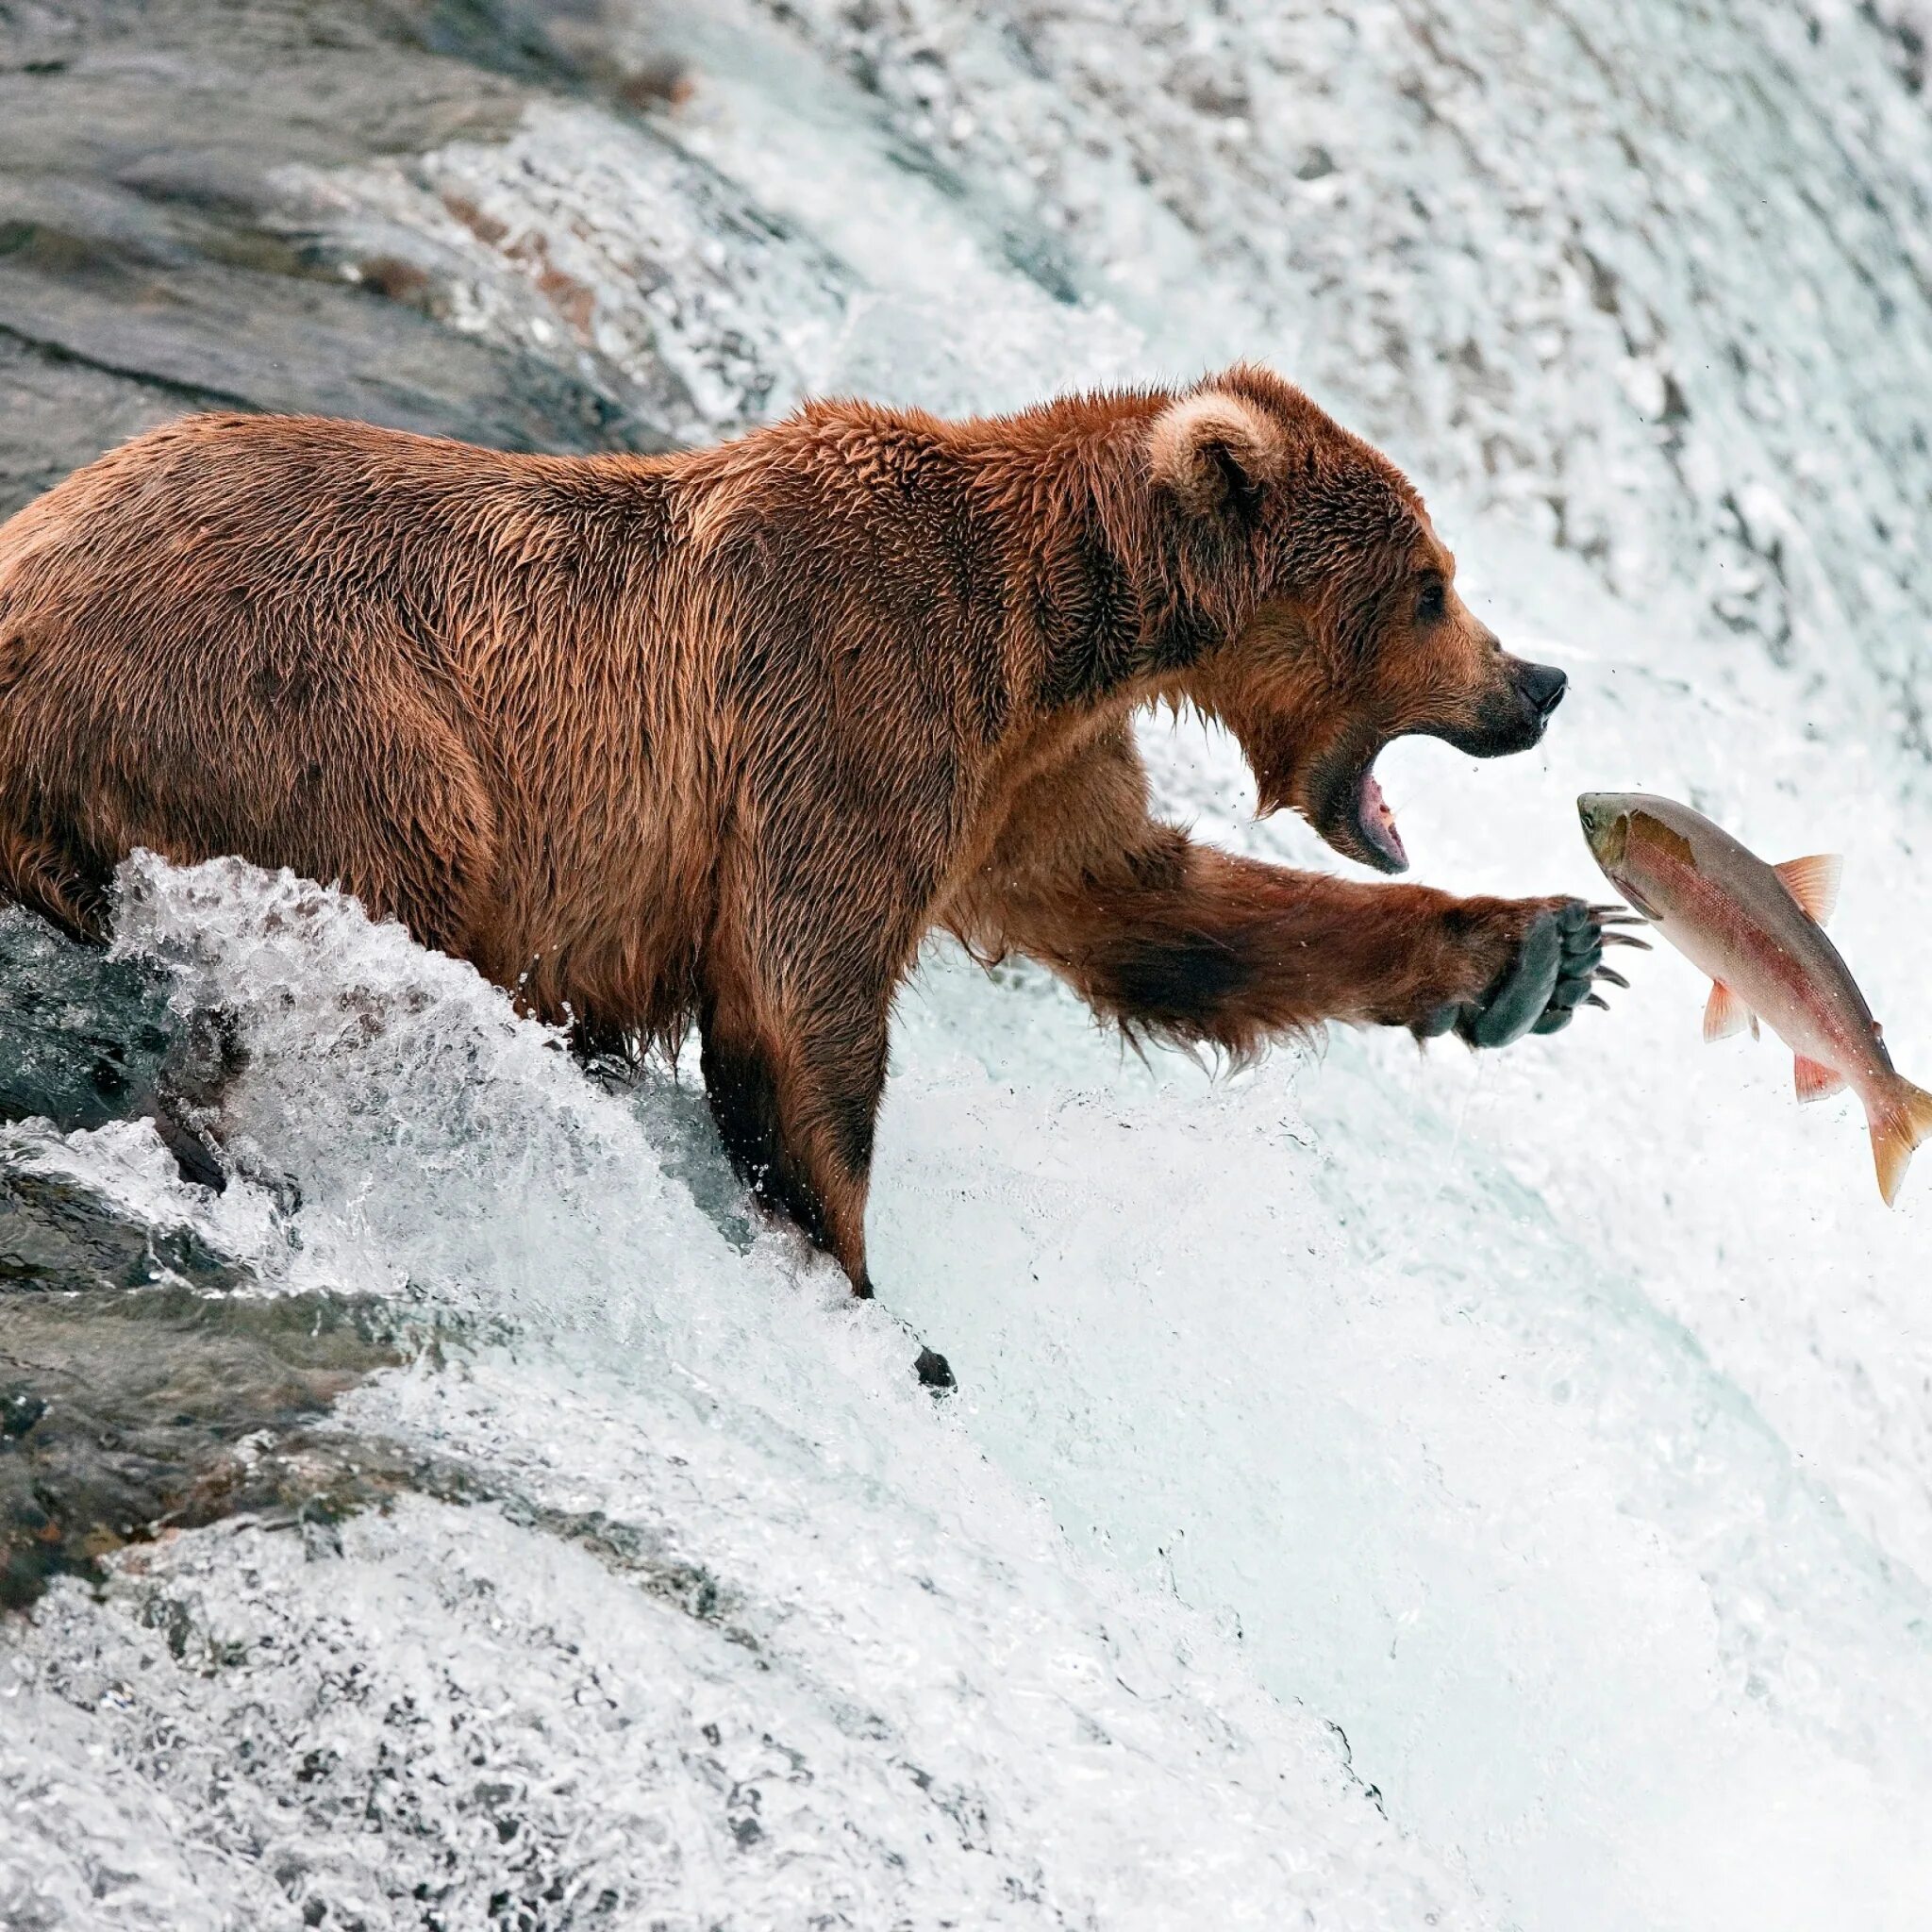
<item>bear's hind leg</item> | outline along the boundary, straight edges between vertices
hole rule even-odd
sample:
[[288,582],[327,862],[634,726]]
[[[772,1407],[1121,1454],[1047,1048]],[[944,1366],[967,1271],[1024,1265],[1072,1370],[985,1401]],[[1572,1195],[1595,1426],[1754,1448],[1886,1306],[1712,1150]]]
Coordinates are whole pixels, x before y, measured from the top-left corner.
[[65,937],[85,944],[103,945],[108,936],[108,891],[103,880],[74,861],[72,856],[48,841],[17,832],[0,815],[0,903],[13,900],[53,924]]

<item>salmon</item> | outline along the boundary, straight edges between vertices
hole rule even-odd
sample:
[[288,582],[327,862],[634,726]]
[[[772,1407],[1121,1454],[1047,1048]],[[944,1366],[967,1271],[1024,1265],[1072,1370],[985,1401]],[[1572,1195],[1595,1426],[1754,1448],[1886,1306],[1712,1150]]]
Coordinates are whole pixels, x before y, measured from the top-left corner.
[[1795,1089],[1800,1101],[1820,1100],[1849,1087],[1865,1108],[1881,1194],[1893,1204],[1914,1148],[1932,1134],[1932,1094],[1901,1076],[1892,1064],[1882,1032],[1844,961],[1824,930],[1837,899],[1842,861],[1836,855],[1814,855],[1770,866],[1704,815],[1675,801],[1640,793],[1589,793],[1577,801],[1583,830],[1599,866],[1631,906],[1713,981],[1703,1026],[1707,1041],[1750,1027],[1756,1037],[1760,1017],[1795,1054]]

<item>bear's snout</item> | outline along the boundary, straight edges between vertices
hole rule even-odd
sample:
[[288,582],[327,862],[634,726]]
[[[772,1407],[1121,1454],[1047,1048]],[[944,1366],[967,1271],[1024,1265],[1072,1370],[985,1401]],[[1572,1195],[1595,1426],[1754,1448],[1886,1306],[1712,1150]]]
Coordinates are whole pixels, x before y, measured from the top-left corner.
[[1567,675],[1561,669],[1524,661],[1514,671],[1514,680],[1521,694],[1540,720],[1545,724],[1564,695],[1567,686]]
[[1562,670],[1504,656],[1499,675],[1462,719],[1435,732],[1469,755],[1481,758],[1505,756],[1533,748],[1542,737],[1549,719],[1567,690],[1567,675]]

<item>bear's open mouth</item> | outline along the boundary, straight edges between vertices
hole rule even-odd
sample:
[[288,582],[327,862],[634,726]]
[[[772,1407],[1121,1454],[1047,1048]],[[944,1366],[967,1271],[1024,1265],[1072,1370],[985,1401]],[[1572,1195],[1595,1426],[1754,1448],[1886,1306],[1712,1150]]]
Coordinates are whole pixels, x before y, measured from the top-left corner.
[[1391,872],[1406,871],[1408,861],[1396,822],[1371,764],[1363,766],[1354,787],[1351,811],[1353,829],[1365,846],[1373,862]]
[[1408,858],[1393,812],[1374,772],[1374,761],[1387,741],[1357,742],[1311,770],[1299,808],[1324,840],[1342,855],[1387,874],[1407,871]]

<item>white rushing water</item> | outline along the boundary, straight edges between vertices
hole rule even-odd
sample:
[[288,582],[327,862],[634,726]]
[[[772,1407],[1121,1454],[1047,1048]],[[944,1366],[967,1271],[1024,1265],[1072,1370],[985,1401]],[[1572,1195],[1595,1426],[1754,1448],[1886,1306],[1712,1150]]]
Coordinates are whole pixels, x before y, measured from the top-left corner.
[[[127,1555],[103,1594],[62,1583],[0,1641],[0,1924],[66,1926],[1341,1926],[1881,1932],[1932,1911],[1932,1155],[1887,1214],[1854,1102],[1798,1110],[1781,1050],[1698,1041],[1703,987],[1674,956],[1640,957],[1614,1011],[1493,1057],[1358,1035],[1216,1079],[1179,1056],[1128,1057],[1042,974],[934,956],[902,997],[872,1211],[877,1307],[743,1214],[688,1078],[609,1098],[474,975],[296,881],[136,867],[122,938],[239,1013],[254,1057],[236,1101],[239,1144],[302,1188],[292,1212],[244,1184],[212,1207],[180,1184],[144,1128],[16,1133],[12,1158],[108,1189],[158,1228],[192,1221],[278,1291],[348,1289],[468,1318],[471,1341],[364,1382],[327,1426],[445,1474],[322,1537],[234,1521]],[[1493,765],[1407,743],[1382,761],[1421,877],[1468,891],[1591,891],[1574,795],[1640,786],[1690,799],[1769,856],[1848,854],[1837,934],[1908,1074],[1932,1079],[1920,939],[1932,924],[1925,504],[1932,500],[1932,112],[1901,77],[1899,44],[1855,6],[1106,4],[689,0],[640,12],[636,57],[687,61],[690,97],[641,123],[576,106],[535,111],[512,140],[288,185],[343,244],[430,262],[463,325],[617,372],[706,436],[833,388],[960,409],[1257,356],[1294,375],[1418,477],[1479,611],[1574,685],[1544,749]],[[1210,838],[1337,866],[1298,826],[1261,824],[1226,741],[1162,724],[1146,740],[1165,804]],[[941,1407],[913,1385],[907,1327],[949,1354],[962,1389]]]

